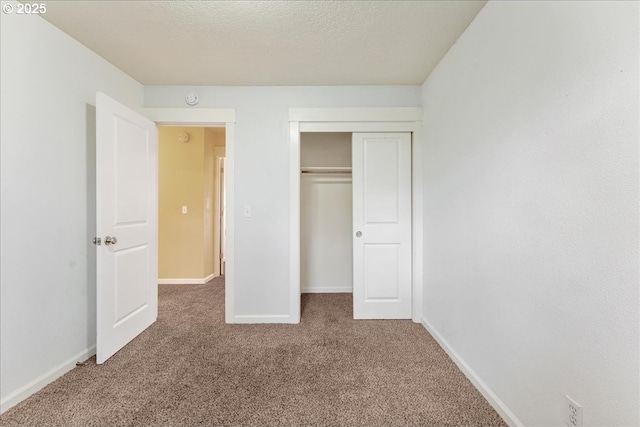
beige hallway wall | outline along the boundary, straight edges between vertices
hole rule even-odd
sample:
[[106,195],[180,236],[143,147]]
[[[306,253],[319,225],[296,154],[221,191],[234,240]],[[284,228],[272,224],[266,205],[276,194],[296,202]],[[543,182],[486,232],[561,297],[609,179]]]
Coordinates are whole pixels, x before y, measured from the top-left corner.
[[[218,275],[220,270],[218,255],[220,234],[219,225],[219,211],[218,158],[224,155],[224,144],[225,132],[224,128],[180,127],[159,127],[159,267],[158,276],[160,280],[175,279],[192,279],[196,281]],[[188,142],[182,142],[178,137],[185,133],[189,135]],[[182,206],[187,206],[187,214],[182,213]]]
[[[204,278],[203,230],[204,214],[204,163],[203,159],[204,149],[204,128],[159,127],[158,179],[159,185],[159,279],[182,278]],[[178,141],[178,135],[185,132],[189,134],[188,142]],[[187,214],[182,214],[182,206],[187,206]]]

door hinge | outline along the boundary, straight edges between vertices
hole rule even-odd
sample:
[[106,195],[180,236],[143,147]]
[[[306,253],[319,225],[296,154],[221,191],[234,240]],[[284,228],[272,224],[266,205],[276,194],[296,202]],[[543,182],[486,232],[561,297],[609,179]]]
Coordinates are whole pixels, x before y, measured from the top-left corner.
[[98,246],[101,245],[102,242],[100,237],[94,237],[93,240],[93,244]]

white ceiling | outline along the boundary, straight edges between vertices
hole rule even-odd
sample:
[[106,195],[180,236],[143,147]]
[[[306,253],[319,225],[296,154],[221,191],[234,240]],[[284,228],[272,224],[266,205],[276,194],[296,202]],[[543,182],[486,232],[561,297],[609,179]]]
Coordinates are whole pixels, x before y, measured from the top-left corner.
[[422,83],[487,1],[152,1],[94,1],[47,1],[46,19],[145,85],[417,85]]

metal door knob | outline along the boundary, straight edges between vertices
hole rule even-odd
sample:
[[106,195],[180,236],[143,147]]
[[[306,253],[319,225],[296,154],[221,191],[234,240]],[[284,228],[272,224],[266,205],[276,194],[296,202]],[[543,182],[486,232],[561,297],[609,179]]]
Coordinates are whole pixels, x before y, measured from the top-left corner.
[[117,239],[114,235],[114,237],[106,236],[104,241],[105,245],[114,245],[117,243]]
[[361,231],[357,231],[356,233],[356,237],[360,237],[362,236],[362,232]]

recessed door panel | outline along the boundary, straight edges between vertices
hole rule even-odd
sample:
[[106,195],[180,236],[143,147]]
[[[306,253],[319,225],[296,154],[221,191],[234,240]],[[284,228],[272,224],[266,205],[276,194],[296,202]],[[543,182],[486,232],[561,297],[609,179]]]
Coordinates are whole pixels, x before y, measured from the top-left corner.
[[147,283],[149,279],[148,275],[147,266],[148,249],[147,245],[142,245],[137,247],[115,252],[114,257],[115,280],[114,283],[115,293],[114,297],[115,321],[116,326],[125,321],[148,304],[148,293],[144,287],[138,286],[131,286],[130,283]]
[[380,300],[397,301],[399,298],[399,279],[398,275],[399,263],[399,244],[376,244],[370,243],[364,245],[364,260],[365,302]]
[[398,161],[399,140],[385,140],[372,139],[364,141],[363,153],[364,169],[364,200],[365,204],[364,211],[364,224],[393,223],[398,223],[398,188],[399,182],[396,168],[388,165],[396,165]]
[[117,181],[115,189],[115,222],[119,225],[130,223],[139,223],[147,221],[147,214],[148,196],[145,192],[149,185],[147,181],[148,175],[146,170],[149,164],[149,143],[147,130],[133,123],[122,117],[114,116],[114,122],[116,138],[114,142],[115,177]]

